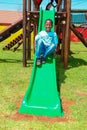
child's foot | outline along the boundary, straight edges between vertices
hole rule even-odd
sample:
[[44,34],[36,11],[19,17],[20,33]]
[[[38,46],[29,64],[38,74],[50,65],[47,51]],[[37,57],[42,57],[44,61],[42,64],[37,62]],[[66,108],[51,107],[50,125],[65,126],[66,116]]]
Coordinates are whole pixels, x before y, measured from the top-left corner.
[[36,61],[37,66],[41,65],[41,59],[39,58],[37,58]]
[[41,57],[41,62],[44,64],[46,61],[47,60],[43,57]]

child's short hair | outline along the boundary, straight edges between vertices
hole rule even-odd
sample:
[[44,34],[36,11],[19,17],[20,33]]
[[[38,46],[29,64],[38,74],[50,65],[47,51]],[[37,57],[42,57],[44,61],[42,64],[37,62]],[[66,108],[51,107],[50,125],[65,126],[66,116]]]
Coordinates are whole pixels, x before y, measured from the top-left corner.
[[46,18],[45,23],[48,21],[50,21],[53,26],[53,21],[51,19],[47,19]]

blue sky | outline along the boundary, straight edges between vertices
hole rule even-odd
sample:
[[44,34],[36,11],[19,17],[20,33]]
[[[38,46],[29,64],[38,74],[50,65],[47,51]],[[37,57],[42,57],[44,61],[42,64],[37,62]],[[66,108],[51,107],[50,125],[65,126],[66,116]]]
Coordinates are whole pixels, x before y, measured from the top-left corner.
[[22,1],[24,0],[0,0],[0,10],[15,10],[19,11],[22,10]]
[[[0,10],[12,10],[21,11],[22,9],[22,1],[24,0],[0,0]],[[87,9],[87,0],[72,0],[72,9]],[[44,7],[46,3],[47,2],[51,1],[49,0],[43,0],[42,5]]]
[[72,0],[72,9],[82,9],[87,10],[87,0]]

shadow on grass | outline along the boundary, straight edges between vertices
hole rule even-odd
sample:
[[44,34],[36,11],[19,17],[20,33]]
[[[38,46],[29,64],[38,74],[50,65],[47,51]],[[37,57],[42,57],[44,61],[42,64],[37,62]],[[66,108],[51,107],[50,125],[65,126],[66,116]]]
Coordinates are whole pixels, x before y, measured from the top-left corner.
[[84,66],[82,65],[87,66],[87,62],[84,60],[80,58],[74,58],[73,56],[69,56],[69,60],[68,69],[75,68],[75,67]]
[[[56,69],[57,77],[57,81],[58,91],[61,92],[60,88],[61,90],[61,84],[65,82],[65,79],[68,77],[65,75],[65,71],[66,71],[64,68],[63,61],[62,63],[61,58],[58,54],[58,56],[56,56]],[[76,58],[71,55],[70,54],[69,59],[68,68],[67,69],[70,69],[75,68],[81,66],[87,66],[87,62],[84,60],[80,58]]]
[[[57,89],[60,95],[60,99],[62,106],[62,111],[63,109],[63,103],[61,99],[61,89],[63,82],[64,84],[67,77],[66,73],[64,72],[68,71],[64,69],[64,66],[62,61],[61,60],[61,56],[57,55],[56,58],[56,68],[57,82]],[[87,66],[87,64],[86,60],[84,60],[80,58],[76,58],[71,55],[70,57],[69,55],[69,60],[68,69],[77,68],[75,67],[83,66]]]
[[57,80],[57,84],[58,88],[57,88],[60,94],[61,90],[59,89],[61,88],[61,84],[64,83],[65,79],[66,79],[64,66],[63,65],[63,61],[62,63],[60,55],[57,55],[56,58],[56,70]]
[[[0,59],[0,63],[19,63],[23,64],[23,61],[22,60],[14,59]],[[33,62],[33,59],[31,59],[27,61],[27,67],[31,64],[32,66]]]
[[32,67],[34,63],[34,59],[31,59],[27,61],[27,67],[30,67],[32,64]]
[[0,63],[22,63],[22,60],[14,59],[0,59]]

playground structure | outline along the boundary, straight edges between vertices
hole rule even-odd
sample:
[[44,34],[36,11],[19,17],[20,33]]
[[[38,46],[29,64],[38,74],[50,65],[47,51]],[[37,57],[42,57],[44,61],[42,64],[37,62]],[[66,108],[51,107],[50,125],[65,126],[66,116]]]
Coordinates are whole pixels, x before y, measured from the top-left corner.
[[[12,33],[13,34],[14,34],[21,29],[22,29],[23,25],[22,26],[23,19],[20,19],[17,21],[11,25],[10,25],[0,32],[0,42],[1,42],[10,37]],[[18,34],[20,35],[16,37],[11,41],[9,41],[11,42],[4,46],[6,47],[3,47],[3,50],[8,50],[17,44],[17,45],[14,49],[15,52],[18,46],[19,47],[23,42],[22,43],[23,39],[22,41],[23,37],[23,34]]]
[[[56,73],[55,57],[52,55],[51,55],[46,58],[46,64],[44,64],[41,66],[36,66],[36,56],[34,59],[34,66],[33,66],[31,78],[29,86],[27,92],[26,92],[22,102],[22,104],[19,110],[20,113],[23,114],[31,114],[39,116],[52,116],[50,117],[58,116],[62,116],[64,115],[61,104],[60,97],[59,93],[57,89],[56,74]],[[40,10],[39,24],[38,28],[38,32],[39,32],[44,29],[44,23],[47,18],[50,18],[53,22],[53,26],[52,30],[54,31],[55,19],[55,12],[54,10],[50,11],[46,11]]]
[[[31,11],[31,0],[23,0],[23,20],[22,19],[13,25],[9,27],[5,30],[0,33],[0,40],[3,40],[11,35],[11,33],[14,33],[23,27],[23,34],[21,34],[17,39],[16,37],[15,41],[10,42],[6,48],[8,48],[8,49],[14,45],[18,42],[20,42],[20,45],[23,41],[23,64],[24,68],[27,64],[27,60],[31,58],[31,30],[33,24],[34,35],[36,35],[36,33],[44,29],[44,23],[46,19],[51,18],[54,24],[53,29],[54,31],[55,27],[54,29],[55,25],[57,27],[56,31],[59,31],[58,28],[59,27],[63,28],[62,29],[62,51],[61,56],[64,64],[64,68],[66,69],[68,65],[68,58],[70,47],[70,29],[74,32],[87,48],[87,43],[85,39],[83,37],[75,28],[72,24],[71,19],[71,12],[79,12],[79,11],[75,10],[71,10],[71,1],[69,0],[61,0],[57,1],[58,6],[57,7],[57,12],[53,11],[45,10],[46,11],[40,10],[39,9],[40,3],[38,3],[38,0],[33,0],[33,1],[35,5],[35,11]],[[27,91],[25,95],[21,106],[19,110],[20,113],[32,114],[46,116],[63,116],[64,113],[63,112],[61,104],[60,97],[58,90],[57,91],[56,74],[55,59],[52,55],[51,57],[47,57],[46,62],[46,64],[41,67],[37,67],[36,64],[36,58],[34,58],[34,64],[31,77],[30,84]],[[80,12],[84,12],[81,9]],[[23,25],[22,26],[22,21],[23,21]],[[62,7],[61,9],[61,5],[62,3]],[[85,12],[87,12],[87,10],[84,11]],[[59,35],[60,32],[58,32]]]
[[[55,23],[56,27],[58,27],[62,28],[62,47],[61,58],[64,64],[64,66],[65,70],[68,66],[68,58],[70,47],[70,31],[72,30],[74,34],[78,37],[83,44],[87,47],[87,40],[85,40],[83,36],[73,27],[73,24],[71,20],[72,20],[72,16],[71,18],[72,13],[87,13],[87,10],[71,10],[71,0],[58,0],[58,1],[56,0],[57,4],[57,12],[55,14]],[[25,67],[27,64],[27,59],[30,59],[31,57],[31,52],[30,50],[31,46],[30,42],[31,44],[30,31],[29,32],[31,23],[34,25],[34,35],[36,35],[37,31],[38,24],[39,12],[39,8],[41,1],[42,0],[33,0],[35,7],[35,11],[31,11],[31,0],[25,1],[27,0],[24,0],[23,3],[23,35],[24,33],[23,38],[23,66]],[[28,46],[28,51],[26,51],[26,49]],[[28,33],[28,38],[27,35],[27,31]],[[27,41],[27,37],[28,39],[28,44]],[[28,29],[26,32],[26,28]],[[59,31],[58,34],[60,33]],[[28,4],[28,8],[27,6]]]
[[[19,110],[19,113],[24,114],[33,114],[39,116],[52,116],[50,117],[59,116],[63,116],[64,114],[62,108],[59,92],[57,89],[56,72],[55,63],[55,59],[52,55],[51,57],[48,56],[46,60],[46,64],[45,64],[41,66],[40,67],[36,66],[36,56],[34,59],[34,66],[33,66],[31,78],[29,86],[27,91],[26,92]],[[67,68],[68,62],[68,58],[70,43],[70,30],[69,28],[71,24],[71,19],[70,8],[71,2],[70,0],[64,1],[63,5],[64,7],[62,11],[59,11],[59,6],[58,8],[58,12],[54,13],[56,12],[53,10],[39,10],[38,12],[38,7],[36,3],[35,6],[37,11],[31,11],[31,1],[28,1],[24,0],[23,15],[24,19],[23,24],[23,44],[23,56],[24,60],[23,65],[26,66],[27,56],[26,47],[31,48],[31,44],[29,44],[31,39],[30,36],[30,25],[33,24],[35,30],[34,35],[36,35],[36,33],[42,30],[44,30],[44,23],[46,19],[52,19],[53,23],[54,23],[53,30],[55,25],[58,27],[59,25],[62,26],[63,26],[62,35],[62,58],[64,62],[64,67]],[[30,59],[31,55],[29,52],[29,57]],[[27,36],[27,30],[29,34]],[[86,45],[86,42],[84,42],[84,45]],[[27,7],[27,3],[28,5],[28,10]],[[28,46],[25,44],[28,43]],[[80,39],[82,38],[80,37],[79,37]],[[29,43],[27,41],[28,39]],[[77,35],[78,37],[78,32]],[[34,2],[36,2],[35,0]],[[27,37],[28,36],[30,37]]]
[[[27,33],[25,32],[28,32],[28,49],[29,47],[28,51],[31,47],[30,43],[31,43],[30,39],[31,41],[30,36],[30,27],[31,23],[33,24],[35,29],[34,31],[35,31],[34,33],[36,36],[38,24],[39,12],[38,7],[39,5],[37,1],[35,0],[33,1],[35,5],[35,11],[31,11],[31,0],[28,0],[28,4],[27,2],[26,0],[22,1],[24,2],[23,5],[23,35],[24,33],[23,38],[23,44],[24,42],[23,47],[23,66],[26,66],[27,62],[27,59],[28,57],[30,60],[31,56],[30,50],[27,55],[26,47],[27,45],[26,46],[27,41],[26,43],[27,39]],[[62,21],[60,23],[60,24],[62,23],[61,27],[62,26],[64,27],[63,32],[63,40],[64,46],[62,48],[62,58],[64,62],[64,67],[67,68],[68,61],[68,57],[69,43],[68,45],[69,41],[69,33],[68,29],[70,24],[69,25],[70,21],[70,12],[69,7],[70,9],[70,3],[71,5],[70,1],[66,2],[65,0],[64,3],[64,7],[63,11],[56,12],[55,15],[56,26],[58,26],[57,22],[58,23],[59,23],[58,20]],[[58,3],[57,9],[61,8],[60,7],[60,4],[63,2],[59,0],[59,5]],[[28,27],[28,31],[26,31],[26,27]],[[67,9],[66,7],[65,5],[67,5]],[[27,6],[27,4],[28,5],[28,9]],[[64,35],[65,34],[67,35]]]
[[[20,36],[16,38],[3,48],[3,50],[8,50],[15,45],[18,44],[16,48],[13,49],[16,50],[23,42],[23,66],[26,67],[27,65],[27,60],[31,59],[31,32],[34,31],[34,35],[36,35],[37,31],[39,15],[39,11],[40,5],[42,1],[43,0],[32,0],[34,1],[28,0],[23,0],[23,19],[18,20],[17,22],[9,26],[4,30],[0,32],[0,42],[4,40],[22,28],[23,28],[23,34],[20,35],[22,36],[20,39]],[[62,45],[61,43],[62,47],[61,58],[64,64],[64,66],[65,70],[68,66],[68,58],[70,47],[70,32],[73,31],[73,32],[87,48],[87,41],[79,31],[77,31],[74,25],[74,23],[72,23],[72,14],[75,13],[77,14],[82,13],[86,14],[87,12],[87,10],[71,10],[71,0],[55,0],[57,4],[57,11],[55,13],[55,21],[56,31],[58,34],[58,36],[61,32],[62,36],[62,41],[61,39]],[[49,10],[52,5],[53,7],[52,1],[53,3],[53,0],[51,0],[50,4],[49,2],[48,5]],[[85,30],[86,27],[87,29],[87,20],[85,22],[85,26],[83,30]],[[31,11],[31,4],[33,1],[33,11]],[[87,19],[87,15],[86,18]]]

